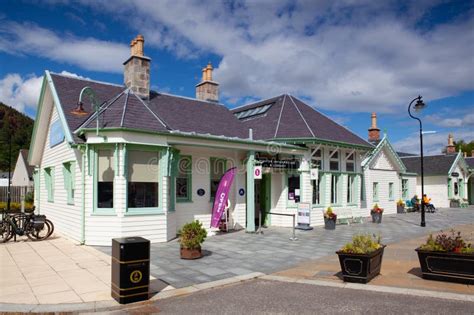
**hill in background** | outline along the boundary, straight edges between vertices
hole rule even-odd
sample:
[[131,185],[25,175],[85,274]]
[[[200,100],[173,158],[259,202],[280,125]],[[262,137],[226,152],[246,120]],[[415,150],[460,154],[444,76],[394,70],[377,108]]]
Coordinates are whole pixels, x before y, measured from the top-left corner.
[[29,149],[33,128],[34,120],[12,108],[0,102],[0,171],[8,171],[9,149],[9,137],[11,136],[12,145],[11,164],[11,171],[13,172],[20,149]]

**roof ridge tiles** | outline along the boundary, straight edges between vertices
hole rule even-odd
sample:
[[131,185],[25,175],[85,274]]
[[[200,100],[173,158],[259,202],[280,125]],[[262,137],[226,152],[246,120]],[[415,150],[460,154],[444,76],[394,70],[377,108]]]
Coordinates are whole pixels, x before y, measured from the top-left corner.
[[217,102],[202,100],[195,98],[178,95],[167,93],[156,91],[152,91],[155,92],[155,93],[167,96],[180,98],[194,101],[199,102],[207,103],[208,104],[217,105],[221,106],[226,107],[225,105]]
[[50,71],[51,74],[59,76],[77,80],[84,81],[101,84],[118,87],[125,87],[125,85],[121,84],[112,83],[103,81],[95,80],[89,78],[79,77],[81,76],[76,76],[65,74],[53,72]]
[[131,90],[130,89],[130,93],[136,97],[149,111],[163,126],[164,127],[168,130],[172,130],[172,128],[160,117],[153,111],[150,108],[144,101]]
[[300,116],[303,120],[306,126],[310,132],[313,137],[316,138],[314,133],[313,130],[312,130],[304,117],[296,104],[293,99],[291,95],[289,95],[289,97],[293,104],[297,110]]
[[285,94],[283,99],[278,120],[276,127],[275,134],[274,133],[274,138],[277,138],[277,136],[280,124],[283,111],[286,99],[286,94]]

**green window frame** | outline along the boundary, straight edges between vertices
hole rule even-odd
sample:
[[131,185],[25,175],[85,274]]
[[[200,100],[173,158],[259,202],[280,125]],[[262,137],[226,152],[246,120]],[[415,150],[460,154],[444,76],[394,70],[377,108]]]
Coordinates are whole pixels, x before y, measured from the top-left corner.
[[67,204],[72,205],[74,205],[75,185],[75,162],[66,162],[64,163],[63,164],[63,170],[64,188],[66,192],[67,196]]
[[225,173],[227,169],[227,160],[224,158],[211,157],[210,160],[210,170],[209,168],[210,184],[209,189],[210,201],[213,202],[215,197],[220,180]]
[[389,194],[389,201],[393,201],[394,199],[394,184],[393,182],[389,182],[388,186]]
[[44,172],[45,184],[47,192],[47,201],[52,203],[53,201],[54,203],[54,175],[55,171],[54,167],[46,167],[48,168],[44,168]]
[[408,179],[402,179],[401,183],[402,185],[402,197],[404,200],[408,200],[409,198]]
[[320,170],[321,172],[324,168],[324,152],[322,148],[319,148],[311,158],[311,168],[316,168]]
[[[192,202],[192,156],[181,155],[177,166],[177,170],[175,182],[175,186],[176,202],[180,203],[181,202]],[[181,194],[180,190],[184,190]]]
[[341,174],[337,174],[333,173],[332,175],[331,173],[331,189],[330,198],[331,205],[340,205],[341,203]]
[[453,195],[452,184],[452,178],[448,178],[448,186],[447,184],[448,192],[448,198],[451,199]]
[[340,151],[335,152],[335,154],[334,151],[329,153],[331,154],[329,155],[334,154],[329,160],[329,170],[332,171],[340,171],[341,169],[341,163],[340,158],[341,156]]
[[459,194],[460,198],[464,198],[464,183],[463,179],[460,178],[458,182],[459,188]]
[[349,152],[346,152],[346,172],[356,172],[356,153],[354,152],[353,151],[350,155]]
[[377,182],[373,182],[373,200],[374,202],[378,202],[379,200],[379,192],[378,194],[379,187],[379,183]]
[[357,185],[357,180],[355,175],[348,175],[347,178],[347,203],[351,205],[357,204],[356,203],[356,199],[355,201]]
[[361,201],[365,201],[365,178],[363,173],[360,178],[361,178],[361,184],[360,195],[360,199]]
[[[118,150],[116,146],[108,145],[104,146],[100,146],[93,148],[92,153],[93,164],[94,166],[92,170],[94,190],[93,199],[93,213],[99,215],[115,215],[114,205],[115,199],[115,178],[118,174],[117,165],[117,160]],[[111,201],[107,201],[103,196],[111,196]],[[105,162],[105,166],[101,164]]]
[[[166,168],[169,165],[163,161],[168,158],[169,154],[163,154],[162,149],[158,147],[127,145],[124,163],[125,167],[124,174],[126,181],[126,215],[141,215],[162,213],[163,197],[163,188],[162,177],[165,176],[170,180],[172,179],[166,175]],[[144,176],[143,167],[144,163],[137,163],[136,174],[133,173],[135,168],[130,165],[130,156],[140,157],[140,152],[144,152],[156,154],[153,158],[157,159],[155,164],[155,160],[149,160],[149,164],[147,164],[147,170],[151,172],[155,171],[157,176],[156,180],[156,190],[150,189],[154,186],[149,184],[155,182],[144,179],[139,179]],[[141,199],[136,196],[135,200],[130,200],[133,193],[138,194],[143,197],[142,201],[151,196],[152,202],[156,203],[152,207],[145,204],[137,204],[136,201]],[[171,199],[172,182],[168,180],[168,190],[167,195],[169,207],[173,207],[173,203]],[[156,193],[156,196],[149,195]],[[132,182],[131,176],[134,177]]]

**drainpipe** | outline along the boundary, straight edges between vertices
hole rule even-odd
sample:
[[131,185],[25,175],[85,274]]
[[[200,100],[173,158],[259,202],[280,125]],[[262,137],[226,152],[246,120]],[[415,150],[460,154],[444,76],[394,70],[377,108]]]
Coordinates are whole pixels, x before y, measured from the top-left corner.
[[80,241],[81,245],[85,245],[85,186],[86,188],[85,181],[85,177],[86,159],[86,155],[88,152],[88,147],[87,144],[85,150],[83,145],[81,148],[82,156],[82,172],[81,176],[82,184],[82,195],[81,216],[81,234]]

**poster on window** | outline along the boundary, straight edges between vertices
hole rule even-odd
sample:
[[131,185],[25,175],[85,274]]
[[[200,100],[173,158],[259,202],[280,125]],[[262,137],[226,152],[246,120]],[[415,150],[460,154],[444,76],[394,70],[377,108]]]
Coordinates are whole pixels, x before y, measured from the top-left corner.
[[254,179],[262,179],[262,166],[255,166],[254,169]]
[[317,168],[311,168],[310,171],[310,180],[318,180],[319,173],[319,169]]

